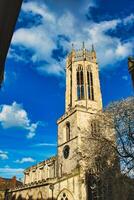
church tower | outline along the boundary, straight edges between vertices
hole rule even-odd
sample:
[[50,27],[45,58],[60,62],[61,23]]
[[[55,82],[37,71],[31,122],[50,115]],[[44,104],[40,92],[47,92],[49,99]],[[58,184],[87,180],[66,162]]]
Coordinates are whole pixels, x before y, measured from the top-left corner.
[[58,172],[58,176],[61,177],[65,174],[70,174],[75,171],[79,163],[79,157],[78,152],[82,151],[81,150],[81,143],[82,133],[84,129],[88,128],[89,121],[93,116],[96,112],[102,109],[102,100],[100,88],[99,74],[98,69],[98,65],[95,51],[93,45],[90,51],[86,49],[83,42],[83,47],[79,50],[75,50],[73,46],[71,53],[67,56],[66,67],[66,93],[65,104],[66,102],[65,110],[65,114],[57,121],[58,127],[58,164],[59,168]]
[[77,51],[73,48],[72,47],[72,52],[68,55],[66,65],[66,112],[67,112],[72,109],[76,106],[82,106],[88,110],[89,109],[101,109],[102,107],[102,99],[100,89],[100,84],[98,72],[98,66],[97,62],[96,53],[93,46],[91,51],[86,50],[83,42],[83,46],[82,49]]

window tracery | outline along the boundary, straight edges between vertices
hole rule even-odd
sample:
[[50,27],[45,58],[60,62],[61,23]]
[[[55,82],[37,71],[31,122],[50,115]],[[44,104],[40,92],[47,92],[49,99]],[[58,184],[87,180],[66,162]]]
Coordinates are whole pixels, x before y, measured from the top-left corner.
[[67,193],[63,193],[62,198],[61,196],[61,200],[69,200],[66,194]]
[[74,200],[74,198],[71,192],[65,189],[62,191],[61,191],[57,198],[57,200]]

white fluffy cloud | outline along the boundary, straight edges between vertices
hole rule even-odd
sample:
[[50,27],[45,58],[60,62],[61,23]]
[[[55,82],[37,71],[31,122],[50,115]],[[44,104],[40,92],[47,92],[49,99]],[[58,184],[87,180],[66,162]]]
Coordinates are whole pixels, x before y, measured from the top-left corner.
[[32,163],[36,161],[37,160],[32,159],[34,158],[29,157],[25,157],[19,160],[16,160],[15,163],[20,163],[20,164],[29,162]]
[[[98,60],[100,64],[100,67],[105,67],[110,64],[113,65],[117,62],[122,60],[132,54],[134,37],[127,41],[123,41],[117,36],[113,37],[108,34],[108,31],[112,31],[116,29],[118,25],[126,25],[134,22],[134,15],[132,14],[123,19],[117,19],[109,21],[104,21],[97,23],[92,21],[82,20],[84,17],[83,11],[78,13],[76,18],[75,13],[67,10],[59,15],[55,12],[50,10],[43,1],[37,2],[33,1],[23,2],[22,10],[26,13],[33,13],[33,15],[40,15],[42,20],[40,24],[35,26],[34,24],[29,28],[19,28],[14,34],[12,42],[12,46],[14,47],[18,45],[28,49],[33,52],[33,56],[31,57],[31,61],[37,64],[37,70],[41,73],[46,73],[50,74],[61,75],[64,73],[65,62],[66,61],[62,60],[58,62],[52,57],[53,50],[57,48],[57,44],[58,36],[63,35],[70,39],[68,40],[63,40],[60,43],[64,51],[68,51],[71,46],[72,41],[78,49],[81,47],[83,41],[86,41],[86,47],[90,48],[93,42],[97,50]],[[45,64],[38,66],[38,61],[44,61]],[[82,7],[85,12],[85,8],[89,6],[88,2],[87,0],[85,6]],[[92,6],[94,1],[93,0],[91,4]]]
[[10,105],[2,105],[1,107],[0,116],[0,120],[2,127],[6,129],[9,128],[16,127],[24,129],[28,131],[27,138],[31,138],[35,135],[38,124],[38,122],[36,123],[32,123],[28,117],[28,116],[27,112],[23,109],[22,105],[18,104],[15,102],[14,102]]
[[0,159],[5,160],[9,159],[8,158],[8,152],[7,152],[0,150]]

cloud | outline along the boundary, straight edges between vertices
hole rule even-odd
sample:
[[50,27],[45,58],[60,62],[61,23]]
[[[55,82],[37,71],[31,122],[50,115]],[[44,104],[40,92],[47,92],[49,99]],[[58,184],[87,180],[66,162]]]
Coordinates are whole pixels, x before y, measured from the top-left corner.
[[56,147],[58,145],[54,143],[38,143],[40,144],[36,144],[33,146],[42,147],[40,146],[45,146]]
[[[133,46],[133,41],[121,41],[121,39],[119,38],[108,35],[108,31],[112,31],[116,30],[117,26],[122,23],[123,23],[123,20],[117,19],[116,20],[106,21],[105,21],[98,23],[93,23],[90,28],[88,28],[86,29],[88,33],[90,39],[93,43],[95,46],[97,50],[98,60],[100,64],[101,69],[110,65],[114,66],[114,64],[124,59],[130,55],[132,54]],[[90,46],[90,42],[88,39],[87,41],[87,45],[89,43]]]
[[14,50],[16,49],[11,49],[10,47],[8,54],[8,58],[12,59],[12,58],[18,62],[26,62],[26,61],[25,57],[19,54]]
[[123,77],[122,75],[122,79],[126,81],[128,81],[128,76],[124,75]]
[[124,24],[125,25],[134,23],[134,14],[131,14],[128,16],[123,20]]
[[[56,0],[58,1],[52,0],[47,0],[45,1],[46,5],[47,5],[54,11],[52,12],[57,12],[58,17],[59,16],[63,13],[68,10],[76,16],[79,17],[81,13],[82,14],[84,15],[90,7],[97,6],[96,1],[97,0],[83,0],[85,1],[77,0],[63,0],[65,1],[61,0]],[[43,0],[39,1],[43,3]]]
[[5,160],[9,159],[8,158],[8,152],[7,152],[0,150],[0,159]]
[[32,159],[34,158],[29,157],[25,157],[20,160],[16,160],[15,163],[21,163],[19,164],[30,162],[32,163],[36,161],[37,160]]
[[33,138],[31,137],[35,136],[37,127],[38,127],[38,122],[34,123],[33,124],[29,118],[27,113],[23,108],[21,104],[16,104],[18,103],[14,102],[10,105],[3,105],[1,106],[0,117],[0,122],[3,128],[5,129],[9,128],[16,127],[27,130],[28,131],[27,138]]
[[29,130],[29,132],[27,136],[27,138],[33,138],[35,136],[37,127],[38,127],[38,122],[36,123],[32,123],[28,128],[27,126],[27,130]]
[[[97,51],[97,55],[100,65],[101,69],[110,65],[114,67],[116,63],[121,61],[131,55],[134,47],[133,46],[134,39],[133,37],[126,40],[122,40],[119,33],[118,36],[113,36],[108,33],[114,31],[115,31],[119,25],[128,26],[134,22],[134,15],[132,14],[122,19],[115,19],[107,21],[102,21],[97,23],[93,21],[86,19],[85,15],[90,5],[91,6],[96,6],[95,1],[91,1],[89,6],[89,1],[86,0],[81,8],[81,12],[76,9],[74,13],[71,7],[72,4],[66,1],[67,6],[64,12],[60,11],[61,6],[65,8],[61,0],[55,3],[57,3],[58,10],[54,9],[54,7],[47,1],[48,8],[43,1],[36,2],[34,1],[24,2],[22,8],[23,13],[28,15],[32,12],[34,18],[36,19],[37,14],[41,16],[41,21],[39,25],[34,24],[30,27],[19,28],[15,32],[13,37],[11,50],[14,54],[14,58],[21,59],[16,57],[15,50],[16,47],[21,46],[24,48],[29,50],[33,55],[29,58],[35,68],[39,73],[44,74],[46,73],[58,76],[64,76],[65,58],[67,52],[69,52],[72,42],[74,43],[76,48],[81,48],[83,41],[86,41],[86,47],[90,48],[93,42]],[[59,50],[62,49],[66,53],[57,60],[52,55],[54,50]],[[59,36],[63,36],[61,41]],[[79,6],[81,4],[79,1]]]
[[35,13],[39,14],[43,18],[48,21],[51,22],[55,22],[55,18],[54,17],[47,8],[45,4],[41,4],[37,2],[34,2],[34,4],[31,0],[31,2],[23,3],[22,6],[22,10],[25,12],[32,12],[33,14]]
[[12,176],[16,176],[16,175],[20,177],[24,176],[23,175],[23,173],[24,169],[22,168],[12,168],[9,166],[5,166],[4,168],[0,168],[0,175],[4,176],[5,177],[10,177],[11,179]]

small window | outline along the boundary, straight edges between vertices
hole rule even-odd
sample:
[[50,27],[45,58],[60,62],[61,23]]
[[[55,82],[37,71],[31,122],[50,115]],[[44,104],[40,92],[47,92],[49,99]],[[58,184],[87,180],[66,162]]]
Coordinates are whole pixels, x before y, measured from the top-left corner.
[[69,141],[70,139],[70,122],[67,122],[66,125],[66,141]]

